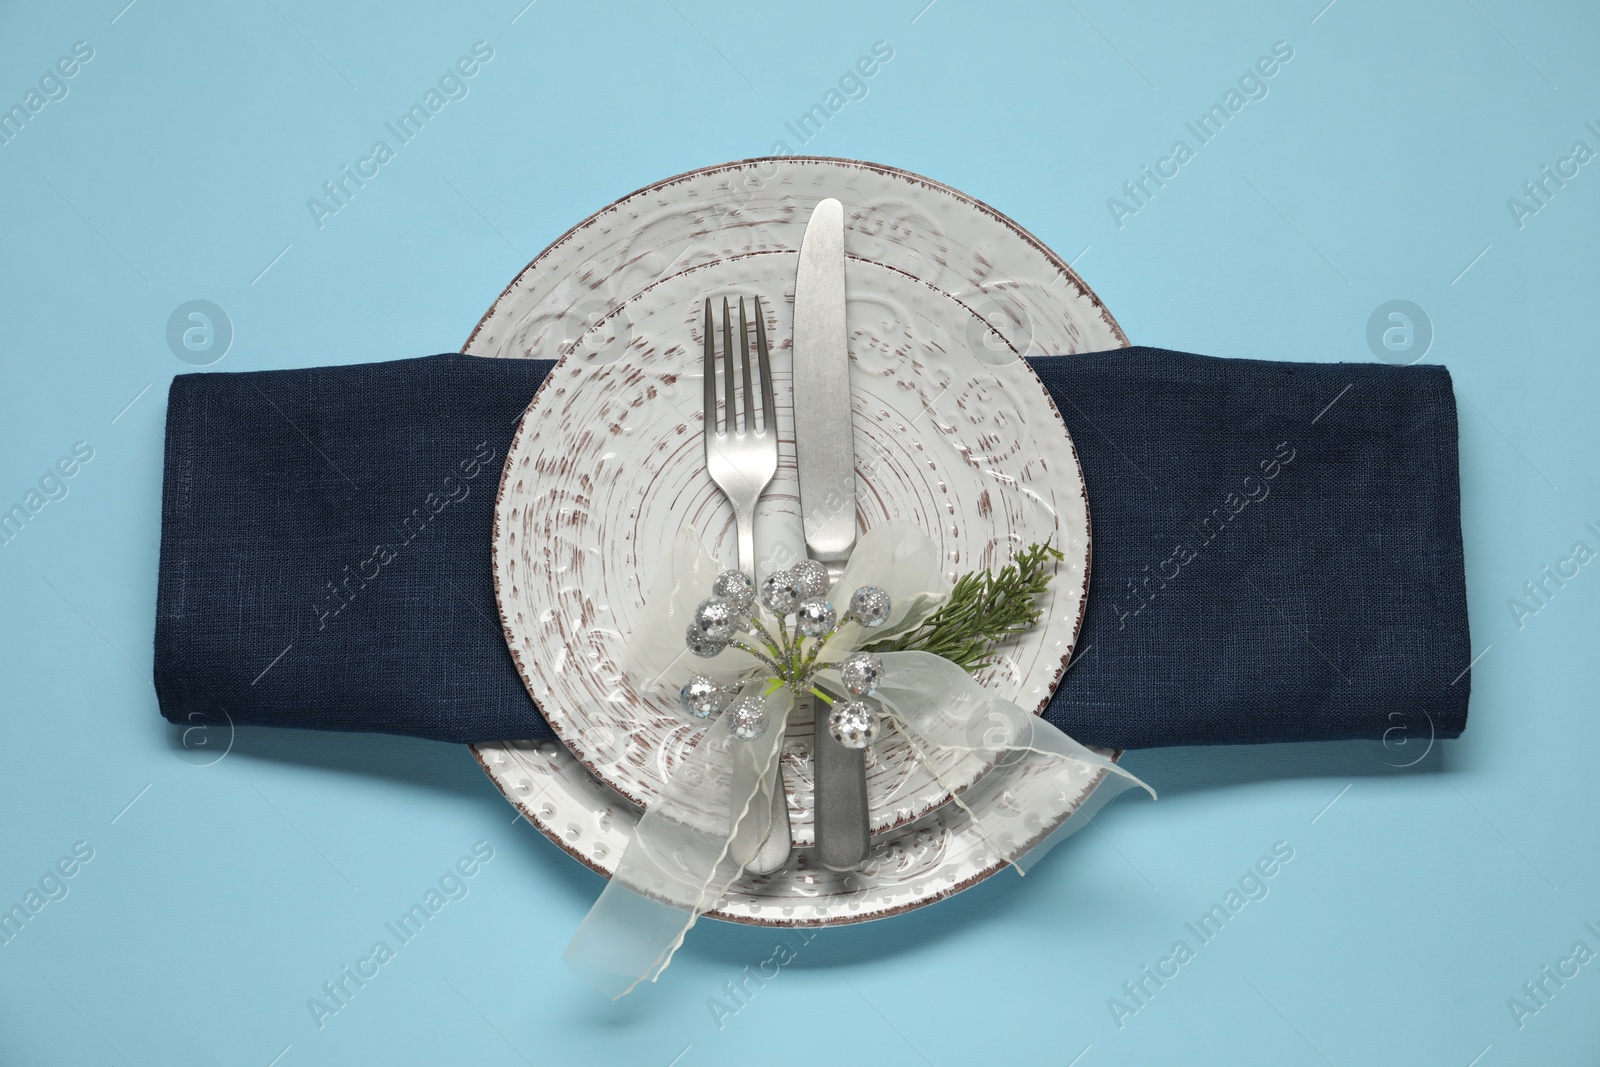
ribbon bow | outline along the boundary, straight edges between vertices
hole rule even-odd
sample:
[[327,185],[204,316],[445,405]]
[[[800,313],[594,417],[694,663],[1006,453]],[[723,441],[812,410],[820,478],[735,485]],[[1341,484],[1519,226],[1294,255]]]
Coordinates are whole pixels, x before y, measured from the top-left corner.
[[[680,530],[629,644],[625,670],[636,691],[675,696],[690,719],[709,723],[642,818],[613,875],[564,954],[570,967],[615,1000],[659,976],[700,915],[714,907],[744,871],[729,853],[733,831],[744,819],[770,820],[773,770],[796,694],[812,693],[831,706],[826,725],[845,745],[864,749],[892,728],[937,781],[966,781],[1023,759],[1043,761],[1065,781],[1089,768],[1104,770],[1094,808],[1134,784],[1154,793],[1145,783],[1019,706],[988,693],[963,667],[926,651],[863,651],[863,646],[884,647],[928,618],[945,601],[937,548],[925,533],[910,523],[890,522],[863,535],[839,581],[828,588],[826,569],[810,560],[757,583],[741,571],[723,571],[691,529]],[[992,857],[1021,871],[1088,818],[1083,807],[1055,830],[994,805],[979,811],[952,788],[951,800],[967,814]]]

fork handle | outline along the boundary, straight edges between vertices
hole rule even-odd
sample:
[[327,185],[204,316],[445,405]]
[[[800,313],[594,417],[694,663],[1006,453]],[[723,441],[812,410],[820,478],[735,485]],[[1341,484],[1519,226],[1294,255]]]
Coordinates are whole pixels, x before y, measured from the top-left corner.
[[[787,864],[792,848],[792,834],[782,775],[781,752],[773,759],[768,782],[759,788],[754,778],[756,771],[743,761],[735,761],[733,768],[733,788],[735,795],[754,795],[756,804],[770,804],[770,819],[765,819],[752,807],[742,822],[734,827],[730,843],[730,857],[751,875],[758,876],[772,873]],[[745,511],[736,511],[740,567],[755,576],[755,556],[753,542],[754,507]],[[770,795],[770,801],[762,799],[762,792]],[[767,827],[767,833],[761,837],[762,826]]]
[[738,558],[740,567],[755,577],[755,556],[753,531],[754,521],[754,505],[747,509],[735,511],[738,542]]

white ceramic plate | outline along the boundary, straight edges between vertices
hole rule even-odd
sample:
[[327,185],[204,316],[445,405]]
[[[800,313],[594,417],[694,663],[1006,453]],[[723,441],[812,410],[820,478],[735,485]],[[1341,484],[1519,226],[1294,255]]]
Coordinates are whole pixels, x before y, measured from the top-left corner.
[[[698,736],[669,705],[632,694],[618,669],[624,637],[638,613],[660,550],[680,524],[691,524],[724,559],[733,559],[731,512],[703,470],[699,429],[699,314],[705,296],[762,296],[779,380],[781,468],[758,522],[758,556],[775,567],[793,558],[799,537],[786,378],[795,255],[811,207],[826,195],[846,202],[859,513],[865,526],[896,516],[919,522],[942,546],[950,575],[1003,562],[1015,549],[1050,536],[1066,553],[1043,624],[986,675],[985,683],[1025,706],[1042,708],[1071,653],[1087,583],[1088,525],[1081,474],[1060,416],[1019,354],[1069,353],[1126,344],[1109,315],[1071,270],[1005,217],[943,186],[888,168],[835,160],[752,161],[695,172],[637,192],[582,223],[534,261],[491,308],[467,345],[468,353],[562,359],[529,408],[508,458],[496,523],[497,585],[509,641],[533,697],[568,747],[514,744],[474,746],[489,773],[537,826],[581,860],[607,874],[640,807],[654,800],[677,755]],[[949,796],[904,750],[887,743],[874,750],[869,785],[878,836],[868,870],[843,876],[815,868],[803,847],[788,867],[732,896],[720,917],[772,923],[850,922],[926,904],[993,872],[962,866],[983,851],[962,838],[960,810],[939,808]],[[809,721],[796,721],[785,746],[785,776],[797,844],[811,843]],[[1048,827],[1068,815],[1079,798],[1055,796],[1026,809]],[[997,773],[1027,779],[1027,763]]]

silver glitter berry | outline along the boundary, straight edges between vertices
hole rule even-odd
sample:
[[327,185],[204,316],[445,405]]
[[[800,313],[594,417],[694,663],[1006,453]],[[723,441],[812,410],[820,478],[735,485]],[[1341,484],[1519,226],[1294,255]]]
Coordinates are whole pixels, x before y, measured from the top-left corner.
[[694,623],[710,640],[719,641],[731,640],[739,616],[734,611],[733,606],[721,597],[708,597],[700,602],[698,608],[694,608]]
[[839,669],[844,686],[854,696],[867,696],[875,692],[881,683],[884,671],[882,662],[877,655],[866,652],[856,652],[847,657],[841,664]]
[[807,559],[796,563],[789,571],[790,577],[802,598],[820,597],[826,594],[830,586],[827,567],[819,561]]
[[871,705],[861,701],[835,702],[829,716],[828,727],[833,737],[844,747],[858,750],[866,748],[877,739],[881,731],[879,717]]
[[749,611],[755,601],[755,584],[753,579],[747,572],[736,570],[729,570],[721,573],[714,581],[712,591],[715,596],[727,602],[737,614]]
[[727,699],[727,695],[719,685],[711,679],[702,675],[694,675],[680,688],[680,696],[685,712],[696,719],[708,718],[722,709]]
[[847,615],[848,619],[868,628],[882,625],[889,617],[892,605],[889,595],[879,587],[867,585],[858,587],[852,595]]
[[685,635],[686,646],[691,653],[702,658],[711,658],[721,653],[726,646],[726,642],[713,639],[708,636],[695,624],[691,623],[687,629]]
[[796,626],[802,635],[812,637],[821,637],[833,629],[837,622],[837,614],[832,605],[820,599],[809,599],[800,603],[796,609]]
[[762,581],[760,588],[760,598],[762,603],[768,610],[781,617],[791,613],[799,599],[799,593],[788,572],[781,571],[770,575]]
[[702,601],[695,610],[692,622],[705,636],[713,641],[726,642],[733,637],[735,630],[736,613],[728,602],[718,597],[711,597]]
[[729,726],[734,736],[742,741],[754,741],[764,734],[768,726],[768,718],[763,700],[753,696],[744,696],[735,701],[727,711]]

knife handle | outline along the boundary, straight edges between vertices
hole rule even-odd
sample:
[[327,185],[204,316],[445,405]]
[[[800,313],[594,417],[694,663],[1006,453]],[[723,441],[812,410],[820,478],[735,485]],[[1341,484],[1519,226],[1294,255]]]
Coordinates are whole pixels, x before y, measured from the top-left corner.
[[816,842],[820,862],[829,869],[840,871],[856,870],[866,861],[869,848],[868,813],[864,750],[846,748],[834,738],[827,725],[827,708],[813,699],[816,712],[814,750]]

